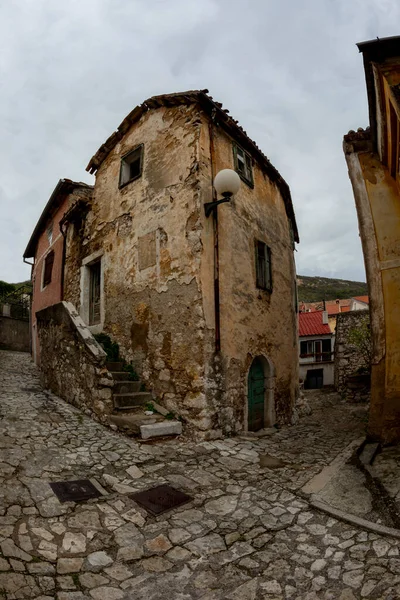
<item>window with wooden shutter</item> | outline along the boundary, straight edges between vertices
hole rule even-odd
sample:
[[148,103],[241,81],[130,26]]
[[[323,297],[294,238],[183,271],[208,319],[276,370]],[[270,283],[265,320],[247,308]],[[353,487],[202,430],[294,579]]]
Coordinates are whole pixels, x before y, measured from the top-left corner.
[[47,255],[44,262],[43,286],[43,288],[50,284],[52,277],[52,272],[54,260],[54,251],[50,251]]
[[239,175],[250,187],[254,186],[253,178],[252,161],[251,156],[240,147],[236,144],[233,145],[234,163],[235,169]]
[[101,261],[98,261],[89,266],[90,272],[90,279],[89,286],[90,284],[89,305],[89,325],[94,325],[100,323],[101,319],[100,307],[101,297]]
[[121,158],[120,174],[119,181],[119,186],[120,188],[133,181],[140,177],[142,175],[143,161],[143,151],[144,147],[142,143],[141,145],[137,147]]
[[261,289],[269,291],[272,291],[272,282],[271,259],[271,250],[265,243],[260,241],[256,241],[256,286]]

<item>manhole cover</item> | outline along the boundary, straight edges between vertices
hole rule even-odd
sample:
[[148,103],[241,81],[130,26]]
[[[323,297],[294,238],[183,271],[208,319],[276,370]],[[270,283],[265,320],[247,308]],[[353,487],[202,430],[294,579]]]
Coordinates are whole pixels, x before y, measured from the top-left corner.
[[131,494],[130,497],[149,512],[155,516],[186,503],[192,500],[192,497],[168,485],[161,485],[145,491]]
[[74,481],[52,482],[49,484],[55,494],[61,502],[73,501],[77,502],[94,498],[100,497],[101,495],[100,491],[92,484],[90,480],[76,480]]

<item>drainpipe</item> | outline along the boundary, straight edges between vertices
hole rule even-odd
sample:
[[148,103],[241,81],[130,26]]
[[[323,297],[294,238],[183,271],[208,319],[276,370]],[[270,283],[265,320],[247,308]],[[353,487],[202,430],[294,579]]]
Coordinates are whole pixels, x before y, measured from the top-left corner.
[[[215,350],[217,354],[221,349],[220,328],[220,295],[219,272],[219,251],[218,228],[218,212],[215,206],[213,213],[213,222],[214,244],[214,299],[215,321]],[[214,133],[213,122],[209,122],[210,153],[211,165],[211,180],[212,198],[214,202],[218,199],[213,185],[215,175],[214,168],[214,157],[215,153],[214,138]]]

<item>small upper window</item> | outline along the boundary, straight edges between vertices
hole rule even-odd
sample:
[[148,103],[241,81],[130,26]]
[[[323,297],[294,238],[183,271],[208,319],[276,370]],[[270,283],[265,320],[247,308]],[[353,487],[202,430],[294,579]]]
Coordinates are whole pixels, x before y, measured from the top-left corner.
[[271,258],[271,250],[265,243],[260,241],[256,241],[255,247],[256,259],[256,287],[264,290],[272,291],[272,281]]
[[132,181],[140,177],[142,173],[143,159],[143,144],[142,144],[121,158],[121,162],[119,184],[120,188]]
[[51,222],[48,226],[46,232],[46,234],[50,245],[52,243],[53,233],[53,222]]
[[47,255],[44,262],[43,286],[43,288],[48,285],[51,281],[52,277],[52,272],[54,260],[54,251],[50,251]]
[[234,143],[233,149],[234,153],[234,157],[235,169],[243,180],[250,186],[253,187],[254,185],[253,179],[252,160],[251,156],[240,147]]

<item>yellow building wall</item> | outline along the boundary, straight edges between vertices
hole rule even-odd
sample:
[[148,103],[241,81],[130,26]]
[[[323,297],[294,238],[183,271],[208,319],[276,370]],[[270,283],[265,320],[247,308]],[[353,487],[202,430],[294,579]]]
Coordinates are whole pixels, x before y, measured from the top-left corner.
[[379,271],[376,275],[376,280],[381,287],[383,299],[383,307],[378,304],[372,292],[371,311],[382,311],[383,341],[383,358],[372,367],[371,412],[369,427],[370,434],[387,443],[400,440],[400,268],[400,199],[396,183],[386,168],[379,160],[377,156],[369,152],[363,152],[358,154],[373,224],[373,232],[366,228],[360,228],[363,246],[369,246],[373,236],[375,241]]

